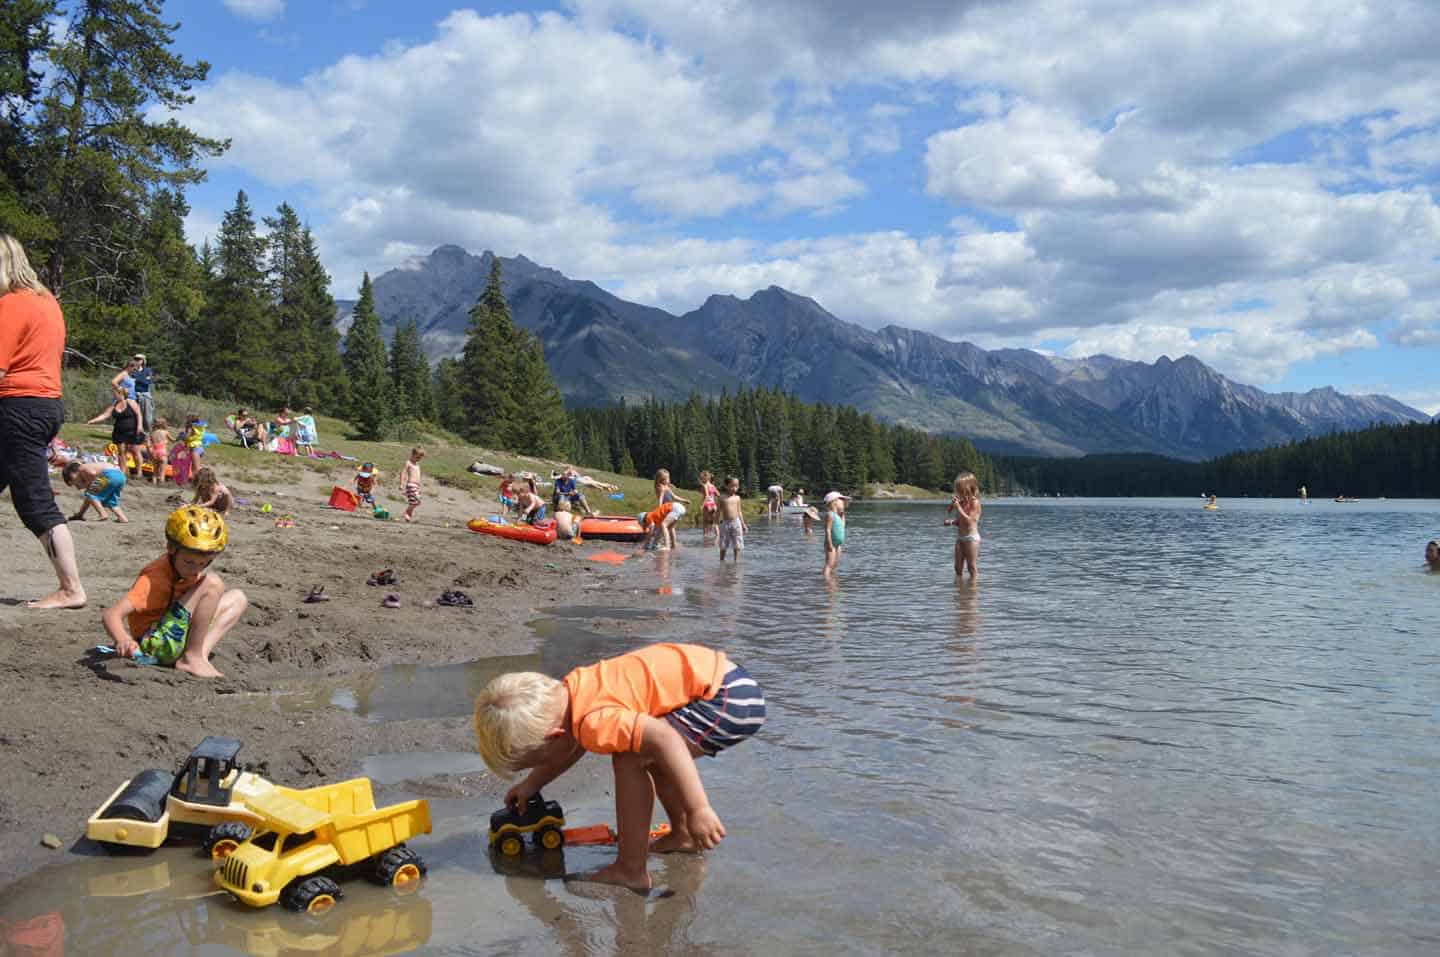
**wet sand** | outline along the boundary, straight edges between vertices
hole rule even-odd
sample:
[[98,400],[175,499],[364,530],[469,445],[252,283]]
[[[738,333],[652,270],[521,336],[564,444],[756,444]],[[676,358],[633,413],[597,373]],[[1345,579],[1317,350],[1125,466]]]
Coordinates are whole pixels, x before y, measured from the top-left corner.
[[[364,758],[379,753],[475,751],[468,718],[453,716],[372,723],[354,709],[320,702],[312,709],[281,708],[277,702],[394,665],[443,665],[532,651],[540,641],[525,624],[548,606],[573,603],[584,588],[612,580],[616,573],[563,543],[544,548],[473,534],[463,524],[486,507],[464,491],[431,484],[414,526],[325,508],[330,482],[306,472],[298,484],[231,485],[233,493],[250,502],[232,514],[229,549],[212,567],[229,586],[245,589],[251,604],[240,625],[221,643],[212,662],[226,677],[207,682],[175,671],[99,657],[91,649],[107,640],[99,614],[127,590],[139,568],[164,551],[163,523],[176,487],[131,484],[122,503],[132,523],[72,523],[89,606],[81,611],[35,612],[22,603],[54,588],[54,577],[38,546],[14,515],[7,497],[0,501],[0,547],[9,557],[0,596],[0,741],[6,773],[0,776],[0,885],[49,864],[65,863],[97,850],[83,838],[85,820],[119,783],[144,768],[175,768],[206,733],[241,738],[241,761],[278,782],[304,787],[361,773]],[[440,780],[402,782],[406,794],[499,800],[504,784],[492,775],[469,768]],[[465,591],[474,601],[472,609],[438,606],[437,596],[452,588]],[[400,581],[390,588],[366,586],[370,572],[393,567]],[[331,601],[307,605],[302,599],[314,584],[324,587]],[[62,507],[73,512],[79,494],[61,490]],[[387,591],[401,596],[400,609],[380,607]],[[297,526],[277,529],[275,516],[289,513]],[[47,832],[61,838],[59,850],[41,846]],[[590,785],[587,772],[568,785]]]

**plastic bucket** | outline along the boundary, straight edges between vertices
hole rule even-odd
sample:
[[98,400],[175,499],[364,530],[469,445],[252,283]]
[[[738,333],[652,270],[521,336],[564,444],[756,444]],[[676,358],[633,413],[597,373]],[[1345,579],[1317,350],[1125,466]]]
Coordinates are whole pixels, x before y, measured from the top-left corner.
[[355,511],[358,505],[358,496],[352,490],[339,486],[334,486],[328,502],[330,507],[350,512]]

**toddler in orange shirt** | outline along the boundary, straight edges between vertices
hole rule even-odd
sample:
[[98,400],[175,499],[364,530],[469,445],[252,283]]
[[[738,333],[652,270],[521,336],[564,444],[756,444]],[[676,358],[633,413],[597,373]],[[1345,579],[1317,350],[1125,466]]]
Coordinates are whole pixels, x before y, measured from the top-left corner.
[[[518,807],[590,752],[612,755],[619,846],[616,862],[589,875],[589,879],[647,891],[652,884],[646,863],[648,852],[695,852],[715,848],[727,833],[704,790],[694,759],[714,755],[754,734],[765,722],[763,690],[749,674],[719,651],[692,644],[658,644],[576,669],[560,680],[532,672],[509,673],[492,680],[476,698],[474,722],[479,752],[493,771],[508,776],[526,768],[531,772],[505,794],[506,803]],[[669,819],[672,833],[648,844],[654,799],[658,795]]]

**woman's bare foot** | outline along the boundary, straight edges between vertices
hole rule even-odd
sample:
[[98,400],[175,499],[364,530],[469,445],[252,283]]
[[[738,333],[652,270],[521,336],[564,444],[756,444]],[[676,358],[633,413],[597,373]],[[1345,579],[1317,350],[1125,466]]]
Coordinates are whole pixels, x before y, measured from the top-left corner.
[[676,853],[699,853],[701,848],[686,834],[672,832],[655,839],[650,844],[649,849],[651,853],[661,854]]
[[647,868],[635,873],[622,869],[618,861],[600,869],[574,876],[576,880],[622,886],[641,893],[648,893],[653,885]]
[[212,678],[225,677],[207,661],[201,662],[192,662],[185,659],[176,660],[175,666],[176,670],[183,671],[193,676],[205,678]]
[[68,609],[76,609],[83,608],[87,602],[87,597],[84,591],[69,591],[61,589],[43,598],[25,603],[27,608],[39,610]]

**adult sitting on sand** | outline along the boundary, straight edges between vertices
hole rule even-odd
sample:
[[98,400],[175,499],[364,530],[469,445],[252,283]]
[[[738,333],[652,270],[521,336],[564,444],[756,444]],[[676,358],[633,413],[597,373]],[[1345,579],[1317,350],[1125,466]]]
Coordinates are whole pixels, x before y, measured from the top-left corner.
[[26,605],[36,609],[80,608],[86,604],[86,595],[80,581],[73,540],[55,498],[48,471],[49,447],[65,417],[60,377],[66,329],[60,306],[32,269],[20,243],[8,234],[0,234],[0,493],[8,486],[16,512],[27,529],[38,538],[57,575],[58,587],[54,593]]

